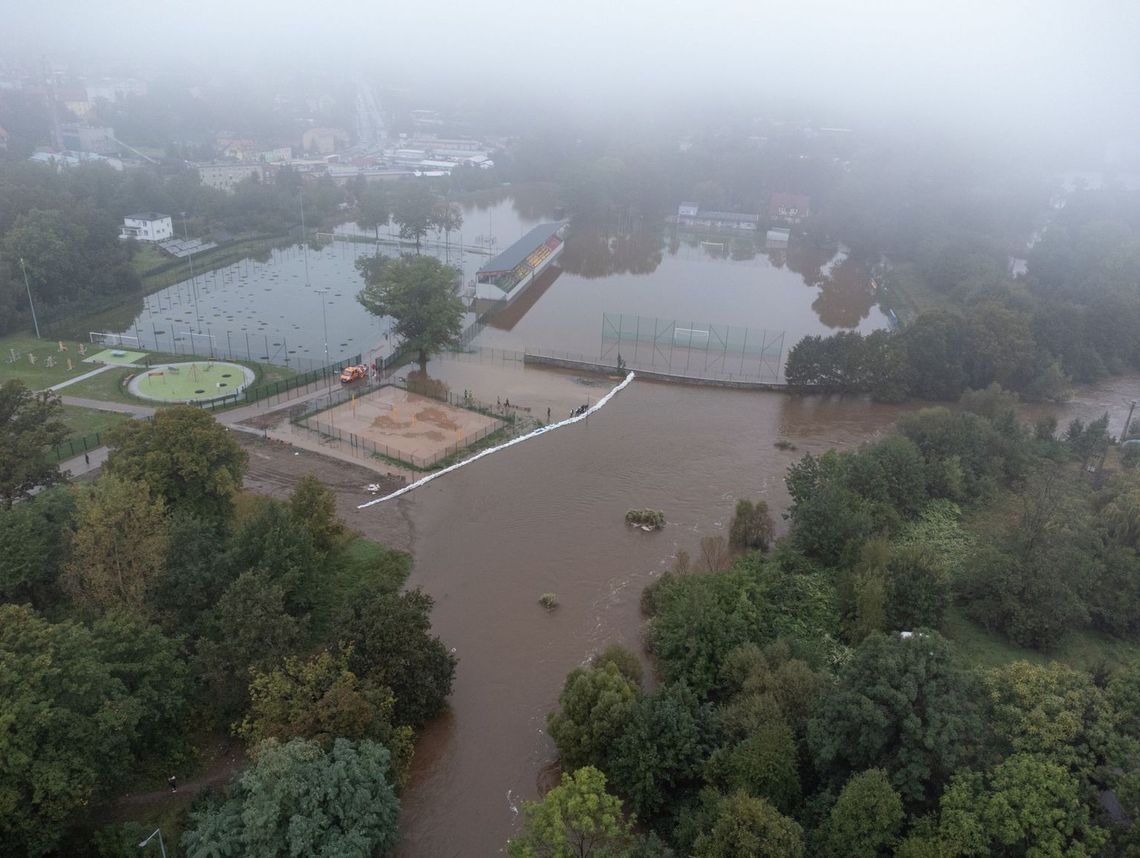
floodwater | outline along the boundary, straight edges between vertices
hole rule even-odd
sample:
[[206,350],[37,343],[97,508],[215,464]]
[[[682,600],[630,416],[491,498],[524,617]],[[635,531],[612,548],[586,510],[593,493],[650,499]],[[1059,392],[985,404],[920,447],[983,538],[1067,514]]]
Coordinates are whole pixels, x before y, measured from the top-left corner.
[[[885,326],[867,271],[840,250],[793,244],[790,248],[761,249],[752,238],[678,236],[667,229],[634,227],[618,231],[595,224],[572,222],[562,258],[475,341],[478,346],[523,350],[528,347],[598,356],[601,350],[602,313],[685,320],[690,326],[708,323],[787,332],[785,350],[805,334],[820,334],[839,328],[866,331]],[[323,362],[326,335],[332,360],[360,353],[370,357],[391,352],[390,319],[378,319],[365,312],[355,297],[364,284],[354,265],[359,257],[379,252],[393,256],[399,249],[393,242],[377,245],[345,241],[353,235],[374,236],[345,223],[334,230],[339,238],[307,250],[296,243],[186,280],[148,296],[113,328],[138,339],[142,348],[178,352],[212,353],[272,362]],[[462,269],[464,283],[472,283],[480,267],[537,223],[553,218],[558,211],[542,188],[520,188],[494,193],[464,205],[464,225],[448,235],[429,235],[422,249]],[[395,239],[390,224],[378,232],[385,241]]]
[[[410,529],[415,566],[408,585],[422,587],[434,597],[433,629],[460,658],[449,714],[430,725],[418,743],[412,781],[403,796],[401,857],[497,855],[517,824],[520,802],[536,798],[551,780],[555,753],[544,727],[567,672],[613,641],[640,647],[639,593],[646,584],[668,567],[679,548],[696,555],[701,536],[725,531],[737,497],[766,499],[781,531],[788,498],[783,480],[786,467],[807,452],[855,446],[886,432],[908,407],[876,405],[863,400],[730,391],[637,381],[590,420],[541,437],[482,460],[395,501],[362,511],[380,529]],[[1133,379],[1117,379],[1083,391],[1057,414],[1060,420],[1095,418],[1107,410],[1117,432],[1140,385]],[[527,403],[543,394],[542,373],[499,364],[479,366],[489,386],[513,390],[512,401]],[[624,526],[625,510],[643,506],[663,509],[669,524],[662,532],[648,534]],[[546,591],[557,595],[559,606],[549,614],[537,602]],[[773,442],[782,437],[798,445],[795,451],[777,450]]]
[[307,255],[299,244],[274,249],[260,259],[249,258],[225,267],[203,273],[145,297],[141,312],[119,332],[141,338],[142,347],[172,352],[189,352],[192,344],[199,354],[207,354],[211,343],[220,354],[278,364],[315,362],[323,364],[326,326],[330,361],[358,353],[379,355],[391,352],[390,319],[371,316],[355,299],[364,283],[354,264],[358,258],[380,252],[394,255],[393,247],[334,241],[308,248]]
[[[680,236],[654,230],[616,235],[594,226],[570,224],[565,250],[551,272],[562,271],[557,277],[537,281],[505,311],[506,323],[493,320],[476,341],[479,346],[519,350],[534,348],[599,356],[602,339],[602,313],[644,317],[652,329],[653,319],[678,320],[682,326],[696,328],[730,325],[771,332],[785,331],[785,350],[805,335],[826,334],[835,329],[869,332],[889,324],[878,304],[868,271],[840,249],[795,245],[760,252],[752,238]],[[512,313],[521,302],[525,313]]]

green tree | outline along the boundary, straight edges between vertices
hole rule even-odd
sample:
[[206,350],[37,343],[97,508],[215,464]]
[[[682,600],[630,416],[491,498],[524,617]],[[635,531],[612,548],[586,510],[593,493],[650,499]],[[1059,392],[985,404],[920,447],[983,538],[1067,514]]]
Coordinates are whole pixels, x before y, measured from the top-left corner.
[[0,724],[5,725],[0,737],[0,840],[12,854],[39,856],[52,851],[70,820],[122,779],[139,753],[157,748],[181,723],[186,674],[179,661],[176,645],[131,617],[113,616],[101,621],[93,632],[72,621],[51,625],[26,606],[0,605]]
[[49,461],[48,450],[65,439],[70,432],[61,420],[62,407],[58,396],[49,392],[33,393],[20,379],[12,379],[0,385],[0,504],[9,509],[15,499],[25,497],[38,486],[47,486],[59,481],[61,477],[57,464]]
[[399,227],[400,238],[415,240],[417,256],[420,252],[422,240],[437,223],[439,201],[435,195],[424,183],[416,181],[408,181],[402,183],[397,189],[392,206],[392,218]]
[[1055,647],[1067,632],[1088,622],[1089,614],[1081,593],[1086,581],[1095,580],[1097,546],[1087,501],[1073,495],[1057,472],[1046,471],[1032,479],[1020,493],[1022,507],[1018,519],[995,544],[984,543],[972,557],[962,589],[971,614],[986,627],[1000,631],[1019,644],[1045,650]]
[[287,656],[281,666],[268,671],[252,668],[249,692],[250,703],[248,713],[235,731],[253,746],[270,737],[283,742],[296,738],[313,740],[327,751],[338,737],[354,740],[367,739],[379,742],[394,752],[395,782],[402,783],[411,759],[411,729],[406,727],[396,728],[391,724],[395,698],[390,689],[359,678],[348,668],[350,648],[335,653],[323,651],[307,659]]
[[306,474],[296,485],[289,498],[289,507],[293,520],[308,531],[317,550],[323,552],[331,551],[344,530],[343,525],[336,517],[335,494],[313,474]]
[[626,728],[615,745],[610,764],[610,775],[621,793],[629,798],[634,810],[643,817],[652,817],[665,808],[672,798],[697,784],[706,759],[714,747],[716,738],[712,708],[702,702],[683,683],[665,686],[656,694],[640,698],[634,708]]
[[720,801],[719,811],[710,830],[700,835],[695,841],[693,854],[694,858],[801,858],[804,854],[802,829],[794,820],[782,815],[765,800],[742,793],[736,793]]
[[888,855],[901,830],[905,815],[901,799],[883,770],[873,769],[855,775],[847,782],[818,833],[819,855],[823,858],[874,858]]
[[239,572],[226,548],[222,523],[201,519],[189,511],[179,510],[169,516],[166,523],[168,550],[163,567],[164,571],[155,579],[151,599],[157,615],[165,628],[178,630],[184,633],[200,633],[203,617],[218,601]]
[[887,628],[901,630],[923,627],[936,628],[940,626],[950,601],[951,585],[947,569],[940,557],[919,542],[893,548],[885,568],[885,600]]
[[747,499],[738,499],[734,515],[730,526],[729,539],[730,546],[737,551],[755,550],[767,551],[774,535],[774,526],[765,501],[759,500],[755,504]]
[[356,263],[367,283],[357,298],[367,311],[377,316],[389,316],[395,319],[394,331],[400,337],[404,347],[418,352],[418,360],[425,374],[429,355],[455,342],[461,332],[464,307],[453,287],[460,273],[431,256],[404,256],[396,259],[379,256],[362,258]]
[[525,802],[523,806],[524,825],[522,833],[508,842],[507,853],[510,858],[584,858],[623,854],[620,850],[632,842],[632,823],[623,814],[620,799],[606,792],[606,776],[596,768],[588,766],[563,774],[560,785],[552,789],[539,802]]
[[597,667],[576,669],[569,674],[559,699],[560,710],[548,716],[548,730],[559,751],[563,768],[571,770],[590,764],[605,768],[617,740],[625,729],[638,697],[637,688],[611,661]]
[[362,229],[374,229],[377,241],[379,241],[379,228],[388,224],[392,213],[388,195],[384,188],[378,183],[367,183],[358,198],[357,205],[356,225]]
[[295,651],[304,638],[305,624],[285,611],[285,590],[262,571],[249,570],[238,577],[225,591],[205,621],[205,636],[198,640],[195,671],[203,680],[217,710],[227,719],[242,709],[245,702],[250,668],[267,669],[280,658]]
[[1034,858],[1086,858],[1101,854],[1100,847],[1105,843],[1105,832],[1091,823],[1088,807],[1083,800],[1081,783],[1060,765],[1034,754],[1017,753],[996,766],[987,777],[968,772],[956,775],[942,796],[940,830],[945,838],[962,846],[964,855],[986,854],[991,849],[998,854]]
[[399,804],[388,776],[391,764],[388,750],[372,741],[353,742],[339,737],[327,753],[316,743],[295,739],[283,745],[271,739],[256,748],[255,761],[241,776],[228,800],[192,814],[180,844],[190,858],[211,858],[222,855],[302,855],[326,858],[387,854],[396,843]]
[[824,677],[811,669],[807,662],[794,656],[786,643],[779,641],[762,650],[754,644],[745,644],[730,653],[726,659],[722,671],[727,699],[722,711],[722,718],[726,727],[732,734],[746,739],[773,718],[767,713],[775,713],[775,719],[786,722],[801,737],[807,718],[824,684]]
[[129,703],[120,704],[125,709],[132,707],[139,713],[136,725],[130,736],[135,756],[154,756],[179,747],[187,728],[186,719],[192,686],[182,638],[165,636],[159,628],[137,614],[123,610],[113,610],[93,624],[91,631],[95,648],[102,662],[128,695]]
[[966,385],[966,372],[963,365],[964,353],[965,326],[961,318],[945,311],[922,314],[906,328],[902,335],[911,372],[910,389],[919,398],[931,400],[957,400]]
[[150,421],[133,420],[122,423],[112,431],[109,441],[111,450],[105,465],[107,472],[132,482],[146,482],[154,494],[163,498],[169,510],[185,509],[205,519],[223,521],[228,518],[234,493],[239,489],[248,457],[226,429],[207,412],[195,407],[179,405],[160,409]]
[[322,584],[321,576],[326,567],[314,544],[313,538],[307,527],[300,526],[289,506],[276,500],[258,498],[254,508],[242,522],[231,542],[230,561],[236,569],[255,569],[265,572],[271,580],[283,587],[288,611],[296,617],[312,609]]
[[68,487],[62,486],[49,489],[9,508],[0,505],[0,601],[14,602],[28,600],[42,609],[58,601],[57,583],[69,552],[71,527],[75,516],[75,498]]
[[750,570],[739,566],[721,573],[677,576],[655,594],[658,611],[650,630],[651,647],[658,657],[666,681],[684,680],[699,694],[717,686],[721,663],[733,649],[747,642],[765,643],[770,637],[770,618],[757,580]]
[[1005,306],[997,302],[985,302],[972,306],[967,314],[964,341],[965,367],[969,385],[976,389],[983,388],[995,382],[1006,388],[1023,390],[1034,377],[1037,366],[1037,346],[1032,332],[1028,313]]
[[76,524],[71,540],[71,557],[65,568],[61,583],[76,606],[87,615],[98,616],[113,608],[120,608],[137,613],[147,612],[153,581],[162,576],[168,549],[164,504],[161,497],[152,498],[148,484],[128,482],[108,473],[78,496]]
[[1104,763],[1115,732],[1117,716],[1106,693],[1094,684],[1090,675],[1057,662],[1040,665],[1017,661],[986,672],[984,679],[988,705],[987,722],[998,741],[1001,753],[1032,752],[1061,765],[1080,778],[1090,778],[1097,766]]
[[791,512],[793,543],[805,554],[831,566],[844,566],[853,563],[862,544],[875,530],[875,520],[867,502],[857,494],[835,481],[827,481],[807,498],[795,504]]
[[402,593],[378,593],[368,600],[352,605],[338,624],[341,637],[353,647],[349,665],[355,674],[391,688],[396,697],[394,720],[395,724],[419,727],[444,711],[454,677],[457,661],[440,640],[431,634],[430,616],[432,598],[418,589]]
[[726,792],[740,791],[766,800],[782,813],[791,813],[800,802],[799,755],[793,732],[784,721],[776,719],[758,726],[752,734],[732,747],[716,752],[709,762],[705,776],[713,783],[725,787]]
[[612,643],[591,659],[591,666],[598,668],[604,668],[606,664],[613,663],[618,669],[621,674],[634,684],[635,688],[639,688],[641,684],[643,675],[643,668],[637,653],[618,643]]
[[908,805],[930,803],[950,776],[972,754],[980,726],[974,704],[975,695],[967,677],[955,666],[948,643],[933,631],[919,631],[906,636],[873,634],[860,645],[851,661],[842,669],[835,685],[823,694],[808,727],[808,740],[818,768],[840,782],[859,770],[882,768]]

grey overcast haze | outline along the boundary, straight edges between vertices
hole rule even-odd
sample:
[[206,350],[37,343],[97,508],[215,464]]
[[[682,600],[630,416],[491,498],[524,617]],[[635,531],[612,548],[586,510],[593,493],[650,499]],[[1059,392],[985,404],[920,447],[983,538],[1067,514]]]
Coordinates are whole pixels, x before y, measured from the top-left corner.
[[505,0],[430,3],[348,2],[325,4],[298,1],[166,3],[64,0],[54,4],[8,3],[0,51],[8,56],[112,63],[148,72],[252,80],[304,74],[366,75],[389,86],[442,86],[461,99],[477,95],[487,104],[506,103],[552,87],[563,96],[565,108],[601,115],[613,110],[665,111],[680,98],[719,95],[737,100],[753,98],[800,111],[819,121],[854,121],[861,116],[887,121],[927,120],[969,133],[1055,135],[1078,128],[1106,139],[1136,133],[1140,88],[1140,5],[1122,0],[940,3],[879,0],[864,2],[619,2],[528,3]]

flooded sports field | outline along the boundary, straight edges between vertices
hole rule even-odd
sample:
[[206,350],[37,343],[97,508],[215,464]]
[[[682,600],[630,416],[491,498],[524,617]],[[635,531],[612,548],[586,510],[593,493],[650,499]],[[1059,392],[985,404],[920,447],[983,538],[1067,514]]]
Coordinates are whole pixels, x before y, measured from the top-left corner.
[[[565,250],[557,262],[498,314],[474,341],[473,346],[521,350],[532,348],[600,357],[604,314],[674,319],[687,328],[727,325],[784,333],[785,350],[801,337],[839,329],[869,331],[886,325],[869,272],[839,248],[796,243],[768,248],[763,237],[680,235],[664,224],[617,229],[614,225],[574,220],[567,225]],[[363,255],[412,252],[411,244],[398,245],[393,225],[367,232],[347,223],[306,250],[298,243],[190,278],[187,259],[185,280],[146,297],[134,317],[116,324],[116,331],[136,338],[148,348],[183,353],[218,354],[277,363],[323,360],[326,337],[330,358],[385,355],[391,352],[390,319],[370,316],[355,299],[364,284],[354,262]],[[551,199],[522,191],[463,205],[464,226],[448,234],[429,235],[423,249],[460,269],[465,290],[470,289],[479,268],[536,224],[555,219],[559,211]]]

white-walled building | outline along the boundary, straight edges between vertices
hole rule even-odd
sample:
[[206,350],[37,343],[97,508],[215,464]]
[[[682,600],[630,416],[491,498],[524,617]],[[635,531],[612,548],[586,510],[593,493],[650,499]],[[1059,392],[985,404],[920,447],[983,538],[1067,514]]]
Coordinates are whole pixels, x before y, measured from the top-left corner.
[[265,180],[265,168],[258,162],[244,162],[242,163],[203,164],[197,166],[200,180],[203,185],[230,193],[235,192],[235,186],[240,182],[255,176],[260,180]]
[[137,240],[157,242],[173,238],[173,227],[171,217],[153,212],[145,212],[126,216],[120,234],[121,239],[133,238]]

